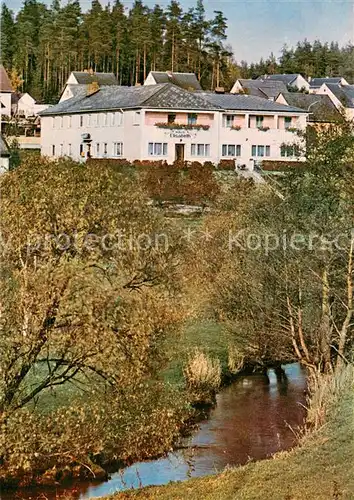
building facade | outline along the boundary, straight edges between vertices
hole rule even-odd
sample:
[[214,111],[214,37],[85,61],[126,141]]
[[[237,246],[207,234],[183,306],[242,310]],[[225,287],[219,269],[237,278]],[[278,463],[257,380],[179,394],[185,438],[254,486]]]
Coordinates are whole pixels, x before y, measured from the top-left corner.
[[[295,131],[306,127],[307,114],[304,110],[272,102],[252,96],[190,92],[170,84],[159,84],[143,87],[122,87],[114,86],[102,87],[92,94],[73,97],[41,113],[41,154],[51,157],[69,156],[77,160],[87,158],[124,158],[130,161],[139,160],[164,160],[170,163],[179,160],[219,163],[223,159],[231,159],[252,169],[255,162],[265,158],[275,160],[284,158],[284,145],[298,140]],[[288,150],[285,156],[292,157]]]
[[324,95],[328,96],[336,108],[349,120],[354,120],[354,85],[344,85],[338,84],[324,83],[320,88],[317,93],[317,95]]
[[3,65],[0,65],[0,117],[11,117],[11,105],[12,101],[11,100],[13,92],[12,86],[9,78],[5,69]]

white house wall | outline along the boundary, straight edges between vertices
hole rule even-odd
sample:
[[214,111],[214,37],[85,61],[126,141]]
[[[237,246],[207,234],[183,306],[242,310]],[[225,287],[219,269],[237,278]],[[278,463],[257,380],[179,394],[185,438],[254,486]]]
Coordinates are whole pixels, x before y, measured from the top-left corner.
[[230,93],[233,94],[242,92],[243,88],[240,82],[238,81],[240,80],[237,80],[231,90]]
[[308,81],[300,75],[298,75],[295,81],[291,83],[292,88],[293,87],[297,87],[300,91],[303,88],[308,91],[310,87],[310,85]]
[[144,83],[145,87],[147,85],[156,85],[156,82],[153,76],[150,71]]
[[0,100],[2,104],[5,107],[1,107],[0,111],[0,115],[7,116],[11,116],[11,93],[9,92],[1,92],[0,95]]
[[35,100],[27,93],[25,93],[19,100],[17,106],[17,113],[22,116],[28,117],[31,116],[35,116],[42,111],[43,111],[49,107],[49,105],[45,104],[36,104]]
[[344,112],[346,118],[350,120],[354,120],[354,108],[346,108],[344,107],[342,102],[337,98],[327,86],[325,82],[320,88],[317,93],[317,94],[322,95],[326,95],[330,98],[332,102],[340,112]]
[[9,157],[0,157],[0,174],[5,172],[9,170]]
[[[188,161],[210,161],[217,164],[221,159],[229,159],[234,157],[222,156],[222,145],[241,146],[241,153],[237,158],[237,163],[244,163],[251,167],[252,163],[251,159],[258,160],[263,159],[252,155],[252,146],[269,146],[270,155],[266,159],[281,160],[280,146],[285,143],[292,143],[297,140],[297,136],[285,129],[284,117],[290,113],[265,113],[265,124],[270,128],[265,132],[256,128],[255,113],[235,112],[227,113],[235,115],[234,124],[241,124],[241,130],[234,130],[224,126],[223,112],[204,112],[196,111],[199,123],[210,123],[209,130],[159,128],[154,124],[160,121],[159,115],[166,116],[167,111],[159,110],[128,110],[123,113],[121,125],[111,125],[112,113],[100,113],[90,114],[90,121],[87,114],[77,114],[69,116],[41,116],[41,148],[42,154],[50,157],[69,156],[76,160],[83,159],[80,155],[80,146],[83,142],[82,134],[91,134],[91,156],[101,158],[117,158],[113,143],[123,143],[122,157],[130,161],[137,160],[166,160],[169,164],[176,160],[176,144],[184,144],[184,158]],[[167,144],[166,155],[156,156],[149,151],[149,143]],[[302,129],[306,128],[306,114],[293,115],[291,127]],[[209,155],[192,156],[192,144],[208,146]],[[176,110],[177,115],[182,120],[186,112]],[[80,116],[83,116],[83,126],[80,126]],[[104,144],[107,144],[107,154],[104,154]],[[104,115],[107,115],[108,122],[105,126]],[[96,144],[100,144],[98,154]],[[149,115],[155,117],[149,121]]]

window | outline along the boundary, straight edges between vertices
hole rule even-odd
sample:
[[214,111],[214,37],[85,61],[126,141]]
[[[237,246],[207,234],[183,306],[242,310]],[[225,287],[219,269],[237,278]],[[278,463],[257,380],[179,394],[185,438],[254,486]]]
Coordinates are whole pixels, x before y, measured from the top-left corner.
[[300,150],[299,146],[295,145],[289,145],[283,144],[280,148],[280,152],[282,157],[296,157],[300,156]]
[[102,125],[103,127],[107,126],[107,113],[102,113]]
[[269,157],[270,155],[270,146],[258,145],[252,145],[252,156],[265,157],[263,156]]
[[55,117],[53,117],[51,118],[52,122],[52,127],[54,130],[55,126]]
[[116,156],[122,156],[123,154],[123,143],[121,142],[115,142],[113,145],[113,155]]
[[64,147],[62,143],[60,145],[60,156],[63,156],[64,152]]
[[287,129],[291,127],[292,125],[292,118],[290,117],[285,117],[284,124],[285,122],[285,129]]
[[93,127],[97,127],[98,123],[97,125],[97,116],[99,115],[95,114],[92,114],[91,117],[91,126]]
[[122,112],[116,112],[115,115],[115,125],[117,126],[121,126],[122,124],[122,120],[123,116]]
[[189,113],[188,116],[188,125],[196,125],[197,123],[197,119],[198,115],[193,113]]
[[63,128],[64,117],[62,115],[60,118],[59,125],[60,123],[60,128]]
[[152,156],[167,156],[168,152],[167,143],[149,143],[148,148],[148,154]]
[[80,115],[79,118],[79,127],[83,127],[84,122],[84,118],[83,115]]
[[222,145],[222,156],[231,156],[229,157],[241,156],[241,145],[233,145],[226,144]]
[[176,118],[176,114],[168,114],[168,124],[172,124],[175,123]]
[[83,144],[80,144],[80,155],[81,157],[84,156],[84,148]]
[[100,152],[100,143],[96,143],[96,156],[99,156]]
[[264,117],[262,116],[256,116],[256,127],[259,128],[263,127]]
[[140,125],[140,113],[141,115],[140,111],[136,111],[134,115],[134,120],[133,124],[136,125]]
[[91,114],[88,114],[87,117],[87,127],[91,127]]
[[108,113],[108,126],[114,126],[114,113]]
[[71,115],[68,115],[67,120],[68,124],[68,128],[71,128],[72,126],[72,119]]
[[107,155],[107,143],[103,143],[103,154],[106,155]]
[[71,156],[72,154],[72,146],[70,142],[68,145],[68,156]]
[[232,128],[234,123],[234,116],[236,115],[223,115],[223,126],[227,128]]
[[208,157],[210,156],[210,145],[208,144],[191,144],[191,156]]
[[52,156],[55,156],[55,145],[52,145]]

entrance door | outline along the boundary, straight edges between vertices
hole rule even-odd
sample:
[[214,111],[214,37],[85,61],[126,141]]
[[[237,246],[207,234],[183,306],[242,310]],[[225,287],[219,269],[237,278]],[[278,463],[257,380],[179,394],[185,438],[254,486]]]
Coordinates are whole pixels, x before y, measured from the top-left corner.
[[175,147],[175,160],[178,161],[184,161],[185,149],[185,145],[183,144],[176,144]]

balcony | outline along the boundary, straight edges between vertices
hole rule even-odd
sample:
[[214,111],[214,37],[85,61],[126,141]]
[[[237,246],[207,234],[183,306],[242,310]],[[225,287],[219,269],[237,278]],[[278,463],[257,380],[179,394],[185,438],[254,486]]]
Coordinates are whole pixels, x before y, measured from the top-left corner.
[[210,129],[210,125],[195,124],[189,124],[169,123],[164,123],[158,122],[154,125],[158,128],[172,130],[208,130]]

